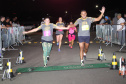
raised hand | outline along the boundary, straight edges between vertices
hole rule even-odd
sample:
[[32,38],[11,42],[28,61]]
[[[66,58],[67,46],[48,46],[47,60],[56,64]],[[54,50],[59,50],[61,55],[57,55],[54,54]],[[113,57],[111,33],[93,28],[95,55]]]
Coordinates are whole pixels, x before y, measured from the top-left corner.
[[99,11],[104,14],[105,10],[105,9],[104,5],[101,10]]

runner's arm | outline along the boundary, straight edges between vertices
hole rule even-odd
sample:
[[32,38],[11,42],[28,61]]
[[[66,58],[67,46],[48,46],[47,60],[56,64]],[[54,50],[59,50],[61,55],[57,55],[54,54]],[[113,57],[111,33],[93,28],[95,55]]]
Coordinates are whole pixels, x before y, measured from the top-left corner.
[[60,29],[65,30],[69,29],[70,26],[65,27],[55,26],[55,29]]
[[101,12],[100,16],[94,19],[94,22],[99,21],[101,20],[102,16],[103,16],[105,11],[105,7],[103,5],[102,10],[99,11]]
[[42,26],[40,26],[36,28],[28,31],[23,32],[23,34],[27,34],[31,33],[36,32],[41,29]]

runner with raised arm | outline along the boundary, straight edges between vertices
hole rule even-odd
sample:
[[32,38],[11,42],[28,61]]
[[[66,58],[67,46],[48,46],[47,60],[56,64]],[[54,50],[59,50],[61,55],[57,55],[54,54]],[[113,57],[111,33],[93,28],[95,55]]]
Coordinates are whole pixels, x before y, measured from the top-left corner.
[[[99,17],[95,18],[89,17],[87,17],[87,13],[86,10],[82,10],[81,13],[81,18],[77,19],[75,23],[74,22],[74,26],[75,26],[79,25],[78,34],[78,38],[80,50],[80,54],[81,64],[82,67],[84,65],[84,59],[85,59],[86,61],[86,56],[88,49],[90,41],[90,29],[91,23],[98,21],[100,21],[100,20],[102,17],[105,11],[105,7],[102,7],[102,10],[100,10],[101,13]],[[84,57],[84,58],[83,60],[83,55]]]
[[53,36],[53,29],[55,28],[56,29],[60,29],[65,30],[66,28],[66,30],[70,28],[68,27],[60,27],[52,23],[50,23],[50,19],[49,18],[45,18],[44,22],[46,23],[44,24],[43,24],[36,28],[26,32],[23,32],[23,34],[27,34],[31,33],[36,32],[41,29],[42,29],[42,34],[43,34],[41,38],[42,42],[43,51],[43,55],[44,67],[48,66],[47,65],[47,59],[49,62],[49,58],[52,46]]

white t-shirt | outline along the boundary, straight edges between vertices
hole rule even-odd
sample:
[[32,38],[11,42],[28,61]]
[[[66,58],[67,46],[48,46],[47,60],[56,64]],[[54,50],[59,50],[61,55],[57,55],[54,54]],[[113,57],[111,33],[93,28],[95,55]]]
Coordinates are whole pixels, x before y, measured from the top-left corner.
[[[125,22],[126,21],[122,18],[120,18],[117,22],[118,26],[117,24],[117,30],[121,29],[122,27],[122,25],[118,25]],[[125,30],[125,26],[124,25],[122,30]]]

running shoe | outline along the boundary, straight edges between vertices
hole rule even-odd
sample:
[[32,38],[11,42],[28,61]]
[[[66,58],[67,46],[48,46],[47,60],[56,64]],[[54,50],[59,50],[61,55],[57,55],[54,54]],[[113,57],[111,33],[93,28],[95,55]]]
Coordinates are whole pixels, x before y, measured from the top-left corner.
[[60,49],[58,49],[58,52],[60,52]]
[[84,66],[84,61],[82,61],[81,64],[81,66]]
[[57,43],[57,47],[59,45],[58,41]]
[[69,48],[71,45],[72,44],[69,44]]
[[74,47],[71,46],[70,48],[72,49]]
[[49,56],[47,56],[47,61],[49,61]]
[[47,63],[46,65],[43,66],[46,67],[47,67]]

